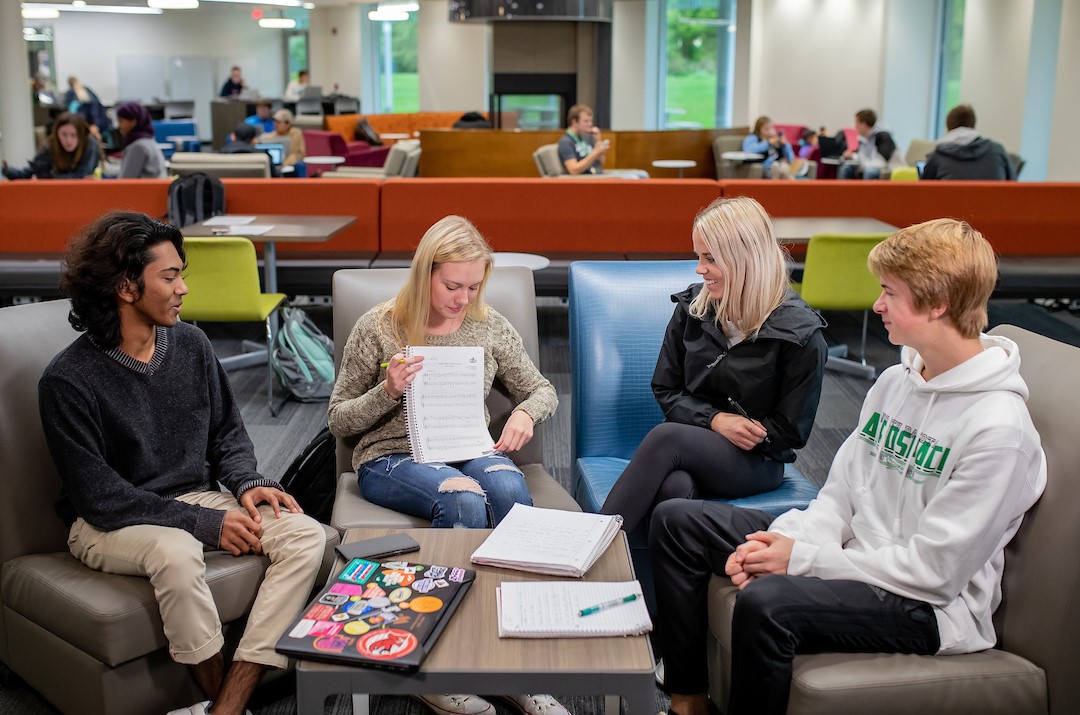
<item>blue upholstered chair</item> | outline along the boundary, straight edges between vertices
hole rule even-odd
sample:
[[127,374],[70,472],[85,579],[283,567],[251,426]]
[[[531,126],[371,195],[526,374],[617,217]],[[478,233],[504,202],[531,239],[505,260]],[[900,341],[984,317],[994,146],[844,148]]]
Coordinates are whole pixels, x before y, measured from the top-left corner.
[[[664,418],[652,394],[651,380],[665,329],[675,308],[669,296],[700,280],[693,261],[578,261],[569,266],[569,325],[572,384],[573,495],[584,511],[597,512],[645,435]],[[792,465],[787,466],[783,484],[774,491],[731,501],[737,505],[759,509],[778,515],[792,508],[804,508],[819,489]]]

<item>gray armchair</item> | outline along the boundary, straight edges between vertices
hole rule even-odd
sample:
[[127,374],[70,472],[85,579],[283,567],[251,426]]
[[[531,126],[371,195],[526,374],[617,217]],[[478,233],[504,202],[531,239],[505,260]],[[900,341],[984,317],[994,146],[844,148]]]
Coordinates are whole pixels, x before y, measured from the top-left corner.
[[[0,661],[65,715],[138,715],[161,713],[202,699],[185,667],[171,661],[152,587],[148,579],[99,573],[81,564],[66,548],[67,531],[52,508],[60,482],[45,442],[38,411],[37,382],[51,359],[79,335],[67,323],[68,301],[61,300],[0,309],[0,506]],[[223,551],[206,553],[207,578],[228,637],[232,626],[244,621],[269,562],[258,556],[234,557]],[[322,576],[329,572],[339,535],[328,526]]]
[[[335,364],[340,365],[342,351],[347,338],[358,318],[370,308],[393,297],[405,282],[408,269],[345,269],[334,273],[333,285]],[[430,521],[397,512],[370,503],[361,496],[356,473],[351,466],[352,452],[357,440],[339,440],[337,449],[338,483],[331,524],[342,532],[353,527],[417,528],[430,526]],[[522,267],[496,267],[485,288],[485,300],[511,322],[520,334],[526,350],[535,364],[539,365],[539,355],[534,285],[531,271]],[[543,423],[536,427],[533,439],[521,450],[510,455],[523,472],[535,506],[580,512],[580,508],[569,494],[543,467]],[[488,395],[487,404],[491,419],[490,431],[497,436],[514,406],[507,392],[497,381]]]
[[[1077,676],[1080,645],[1080,554],[1074,546],[1080,542],[1080,443],[1076,438],[1075,407],[1080,401],[1080,383],[1072,375],[1080,356],[1080,349],[1012,326],[1000,326],[990,332],[1011,338],[1020,345],[1021,372],[1030,390],[1028,408],[1041,437],[1048,464],[1048,483],[1042,498],[1028,514],[1007,550],[1003,584],[1003,599],[994,616],[998,647],[974,654],[943,656],[832,653],[796,656],[788,713],[803,715],[833,715],[840,712],[906,715],[913,713],[972,713],[1010,715],[1062,715],[1080,712],[1080,680]],[[711,696],[721,708],[726,707],[730,678],[731,617],[737,591],[726,578],[713,576],[708,593]]]
[[716,138],[713,143],[714,160],[716,164],[717,179],[764,179],[764,172],[760,161],[750,162],[726,158],[722,155],[729,152],[742,152],[743,137],[736,135],[723,135]]
[[418,166],[421,153],[420,140],[400,140],[389,147],[383,167],[355,167],[339,166],[334,173],[338,178],[345,177],[365,177],[380,178],[403,177],[415,177],[418,172]]
[[227,154],[221,154],[206,152],[175,152],[169,160],[169,173],[183,176],[191,173],[200,172],[220,178],[271,178],[270,156],[263,152]]

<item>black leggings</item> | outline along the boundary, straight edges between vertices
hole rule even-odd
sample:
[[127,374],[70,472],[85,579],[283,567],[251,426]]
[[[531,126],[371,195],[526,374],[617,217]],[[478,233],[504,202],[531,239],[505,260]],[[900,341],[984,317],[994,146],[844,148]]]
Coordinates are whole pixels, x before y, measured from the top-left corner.
[[612,488],[599,513],[623,516],[623,530],[630,531],[660,502],[676,498],[734,499],[770,491],[779,486],[783,478],[784,464],[766,458],[759,453],[745,451],[734,445],[724,436],[707,428],[672,422],[664,422],[652,429],[639,446],[632,460]]

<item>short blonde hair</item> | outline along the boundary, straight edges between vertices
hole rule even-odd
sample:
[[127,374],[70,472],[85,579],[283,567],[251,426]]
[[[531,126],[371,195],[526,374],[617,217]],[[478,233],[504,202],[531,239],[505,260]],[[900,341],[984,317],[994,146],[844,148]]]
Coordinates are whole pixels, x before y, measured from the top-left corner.
[[485,271],[476,299],[467,306],[467,315],[475,319],[486,318],[487,307],[483,300],[483,292],[493,266],[493,249],[470,221],[460,216],[452,215],[443,218],[429,228],[422,238],[415,252],[410,266],[408,279],[396,298],[384,305],[384,315],[389,318],[389,328],[396,342],[401,346],[426,344],[427,326],[430,315],[431,276],[436,267],[443,263],[485,261]]
[[948,318],[963,338],[976,338],[988,323],[987,304],[997,279],[997,266],[994,251],[982,234],[964,221],[952,219],[935,219],[900,230],[872,249],[868,258],[869,269],[879,278],[889,276],[903,281],[911,292],[913,308],[921,312],[939,306],[946,305]]
[[698,214],[692,225],[706,245],[724,277],[724,290],[721,298],[714,300],[704,288],[690,305],[690,314],[702,320],[711,313],[718,326],[724,321],[731,321],[750,339],[754,339],[767,318],[782,302],[788,288],[788,277],[784,251],[775,238],[770,218],[758,201],[748,197],[719,198]]

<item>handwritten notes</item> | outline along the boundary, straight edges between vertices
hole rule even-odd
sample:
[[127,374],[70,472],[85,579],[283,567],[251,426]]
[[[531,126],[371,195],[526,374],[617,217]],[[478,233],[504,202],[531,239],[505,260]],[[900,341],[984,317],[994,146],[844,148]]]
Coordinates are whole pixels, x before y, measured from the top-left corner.
[[488,430],[484,407],[484,352],[481,347],[411,346],[405,351],[408,356],[420,355],[424,357],[423,366],[405,392],[405,406],[410,445],[414,460],[421,463],[438,462],[458,462],[476,458],[494,452],[494,444]]
[[[497,591],[497,600],[500,637],[534,638],[619,636],[638,635],[651,631],[652,626],[639,581],[619,582],[540,582],[503,582]],[[637,599],[587,616],[579,615],[581,611],[602,603],[620,600],[635,594]]]

